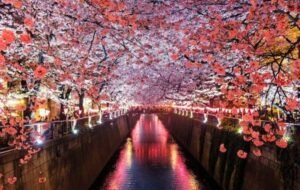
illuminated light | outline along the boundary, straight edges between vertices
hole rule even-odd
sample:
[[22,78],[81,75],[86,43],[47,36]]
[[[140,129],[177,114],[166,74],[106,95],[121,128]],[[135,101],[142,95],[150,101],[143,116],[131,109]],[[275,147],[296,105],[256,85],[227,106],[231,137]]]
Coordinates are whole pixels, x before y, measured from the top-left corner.
[[7,100],[5,104],[9,107],[14,107],[20,104],[24,104],[24,100],[16,98],[15,99],[11,99]]
[[[92,105],[92,100],[90,98],[86,97],[83,99],[83,104],[84,110],[94,110],[90,108],[93,106]],[[93,112],[98,112],[98,110],[97,110]]]
[[41,93],[47,94],[46,93],[50,91],[45,87],[40,87],[40,89],[39,89]]
[[73,134],[77,135],[79,132],[79,130],[77,129],[73,129],[72,132]]
[[240,110],[237,112],[243,114],[243,108],[239,108],[238,110]]
[[113,112],[110,112],[109,115],[109,119],[111,120],[113,116],[112,115]]
[[88,127],[91,128],[93,127],[91,123],[91,116],[89,116],[88,119]]
[[218,122],[217,126],[219,129],[221,125],[221,121],[223,121],[219,118],[217,118]]
[[68,112],[68,108],[64,108],[64,113],[67,114]]
[[204,114],[204,118],[203,123],[207,123],[208,119],[208,118],[207,114]]
[[250,112],[250,109],[246,108],[245,107],[245,112],[248,113]]
[[243,122],[243,120],[244,119],[240,118],[238,119],[239,123]]
[[193,118],[193,111],[191,111],[190,114],[190,118]]
[[283,138],[285,141],[290,142],[292,141],[292,138],[288,135],[284,135]]
[[73,120],[72,131],[77,130],[75,129],[77,122],[77,120]]
[[36,142],[38,145],[42,145],[43,144],[43,140],[40,138],[38,138],[37,137]]
[[89,111],[90,112],[98,112],[99,110],[98,109],[94,109],[90,108]]
[[175,144],[171,144],[173,145],[170,145],[170,154],[171,166],[173,170],[175,170],[178,163],[177,164],[178,157],[177,159],[178,155],[177,146]]
[[[16,117],[20,116],[19,115],[18,113],[14,112],[13,113],[12,111],[11,116]],[[1,113],[2,113],[2,112],[1,111]]]
[[242,134],[243,133],[243,129],[244,128],[240,127],[237,132],[238,134]]
[[99,114],[99,118],[97,122],[98,124],[102,124],[102,112],[100,110]]
[[39,115],[43,117],[45,117],[49,115],[50,111],[46,109],[42,108],[40,109],[39,110]]
[[132,165],[132,161],[133,145],[130,137],[129,139],[128,137],[126,145],[126,150],[125,148],[126,152],[126,163],[127,167],[131,167]]

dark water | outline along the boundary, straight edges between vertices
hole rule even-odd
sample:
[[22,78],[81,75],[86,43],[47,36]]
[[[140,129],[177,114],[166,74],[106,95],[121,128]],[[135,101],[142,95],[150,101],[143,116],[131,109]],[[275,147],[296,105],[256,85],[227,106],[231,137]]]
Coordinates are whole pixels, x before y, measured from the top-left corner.
[[193,170],[189,160],[184,154],[165,128],[156,115],[142,115],[132,132],[130,137],[120,151],[106,169],[96,182],[91,189],[112,190],[192,190],[215,189],[208,186],[207,183],[201,175],[197,171]]

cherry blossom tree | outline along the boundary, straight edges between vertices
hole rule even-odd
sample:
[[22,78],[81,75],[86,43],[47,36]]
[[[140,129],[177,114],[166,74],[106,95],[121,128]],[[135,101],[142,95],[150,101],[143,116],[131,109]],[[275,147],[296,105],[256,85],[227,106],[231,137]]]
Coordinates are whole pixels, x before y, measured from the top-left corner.
[[[299,86],[300,66],[300,9],[298,0],[220,0],[189,0],[185,1],[179,0],[164,1],[160,0],[127,0],[49,0],[45,1],[31,0],[5,0],[0,2],[0,69],[2,81],[0,87],[2,108],[0,109],[5,129],[1,134],[8,134],[13,137],[10,143],[15,148],[28,150],[20,162],[24,164],[39,150],[26,140],[33,131],[25,129],[24,124],[30,122],[36,122],[30,117],[47,98],[60,104],[61,113],[66,108],[73,106],[70,99],[70,94],[77,94],[78,106],[84,115],[83,99],[89,96],[95,104],[101,104],[101,100],[108,99],[121,104],[159,104],[165,102],[173,102],[187,105],[200,104],[206,107],[211,99],[218,98],[222,101],[218,107],[231,109],[232,116],[238,115],[238,108],[257,108],[262,105],[279,108],[287,115],[300,106],[296,97]],[[243,115],[241,124],[245,141],[251,141],[257,148],[267,142],[272,142],[284,149],[288,143],[283,139],[285,126],[281,121],[272,122],[261,131],[257,129],[258,112]],[[24,118],[17,118],[10,113],[8,106],[9,98],[27,98],[27,106],[19,106],[18,110],[24,112]],[[241,150],[236,154],[241,158],[247,158],[247,152]],[[220,152],[226,152],[226,145],[221,143]],[[261,155],[260,149],[256,148],[255,155]],[[225,113],[218,113],[218,118],[223,118]],[[9,182],[13,183],[17,181],[13,177]]]

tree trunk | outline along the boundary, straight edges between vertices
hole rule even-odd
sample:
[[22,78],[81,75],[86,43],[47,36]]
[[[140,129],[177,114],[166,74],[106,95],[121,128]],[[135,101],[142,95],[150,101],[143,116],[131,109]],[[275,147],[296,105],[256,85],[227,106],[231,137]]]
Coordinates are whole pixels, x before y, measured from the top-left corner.
[[26,107],[23,113],[23,118],[26,119],[31,119],[31,114],[32,112],[31,107],[32,102],[31,99],[30,95],[27,99],[26,97]]
[[[68,87],[65,93],[65,87],[64,85],[60,87],[61,92],[60,97],[61,100],[68,100],[70,96],[72,89],[71,87]],[[64,110],[65,109],[65,105],[62,103],[60,103],[60,116],[59,116],[61,120],[65,120],[66,118],[66,114]]]
[[81,112],[80,116],[83,117],[84,115],[84,110],[85,112],[83,104],[84,102],[84,98],[85,92],[84,94],[84,89],[82,89],[81,89],[79,94],[78,92],[79,98],[79,108],[81,111]]
[[62,102],[60,105],[60,110],[59,119],[62,120],[66,120],[66,113],[64,111],[65,106],[64,105]]

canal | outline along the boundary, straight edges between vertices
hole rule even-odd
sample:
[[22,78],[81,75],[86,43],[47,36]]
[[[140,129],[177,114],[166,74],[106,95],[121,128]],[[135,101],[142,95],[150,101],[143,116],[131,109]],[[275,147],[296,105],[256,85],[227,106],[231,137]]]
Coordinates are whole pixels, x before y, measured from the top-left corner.
[[179,146],[165,128],[159,119],[157,115],[151,114],[146,114],[141,116],[126,142],[115,155],[108,165],[104,170],[90,189],[93,190],[206,190],[217,189],[215,186],[213,187],[204,173],[184,151]]

